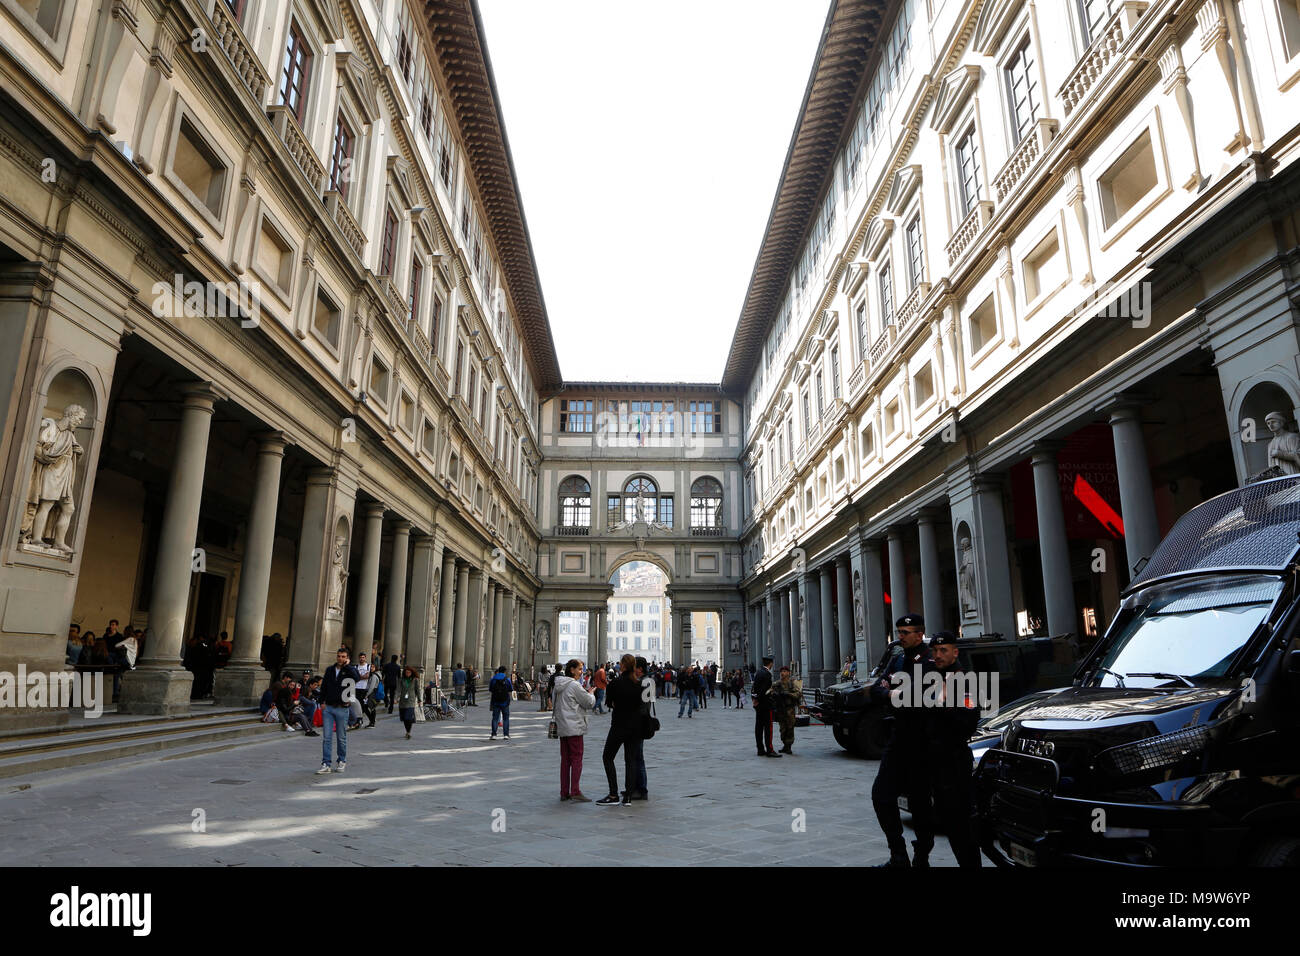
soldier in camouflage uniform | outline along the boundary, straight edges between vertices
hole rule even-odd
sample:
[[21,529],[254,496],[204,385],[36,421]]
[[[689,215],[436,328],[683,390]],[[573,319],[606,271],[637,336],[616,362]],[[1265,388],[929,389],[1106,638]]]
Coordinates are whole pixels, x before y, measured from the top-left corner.
[[783,744],[780,753],[791,754],[794,737],[795,717],[802,698],[801,691],[791,677],[790,667],[782,667],[780,671],[780,679],[774,684],[769,692],[773,705],[775,715],[779,723],[781,740]]

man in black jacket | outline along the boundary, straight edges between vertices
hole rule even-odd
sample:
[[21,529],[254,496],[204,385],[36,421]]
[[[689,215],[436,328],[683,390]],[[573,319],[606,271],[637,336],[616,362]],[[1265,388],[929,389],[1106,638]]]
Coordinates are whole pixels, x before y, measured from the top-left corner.
[[387,712],[392,715],[398,682],[402,668],[398,665],[398,655],[392,655],[390,661],[382,667],[383,687],[387,705]]
[[771,669],[773,657],[763,657],[762,662],[763,666],[756,673],[751,688],[755,718],[755,733],[758,757],[780,757],[773,747],[773,729],[772,725],[773,715],[772,702],[768,693],[773,683]]
[[927,708],[925,715],[929,777],[934,796],[935,816],[946,834],[959,867],[981,867],[981,855],[972,831],[973,793],[972,760],[969,741],[980,718],[978,703],[968,691],[966,676],[958,661],[959,649],[957,638],[950,632],[940,631],[931,639],[930,648],[935,670],[944,680],[941,706]]
[[927,866],[929,853],[933,845],[931,801],[926,768],[926,727],[924,709],[915,705],[921,694],[921,678],[933,665],[924,641],[924,620],[919,614],[908,614],[895,621],[900,648],[888,663],[881,679],[871,690],[872,696],[883,701],[892,718],[892,736],[881,758],[872,790],[872,800],[878,821],[889,845],[890,858],[886,866],[910,867],[898,804],[898,797],[906,792],[916,838],[913,842],[916,866]]
[[349,662],[349,651],[341,646],[336,653],[336,664],[327,669],[322,677],[321,698],[324,710],[322,732],[322,764],[317,774],[330,773],[332,740],[337,736],[338,742],[338,764],[335,772],[343,773],[346,768],[346,750],[347,728],[350,716],[350,705],[356,698],[359,676],[356,670]]
[[[595,802],[600,805],[609,806],[621,803],[625,806],[630,805],[636,786],[644,729],[644,720],[641,708],[642,690],[633,673],[635,662],[634,655],[624,654],[620,660],[620,676],[608,686],[606,704],[612,708],[611,724],[602,755],[609,791],[607,796]],[[627,790],[620,796],[614,758],[621,746],[624,754],[624,773]]]

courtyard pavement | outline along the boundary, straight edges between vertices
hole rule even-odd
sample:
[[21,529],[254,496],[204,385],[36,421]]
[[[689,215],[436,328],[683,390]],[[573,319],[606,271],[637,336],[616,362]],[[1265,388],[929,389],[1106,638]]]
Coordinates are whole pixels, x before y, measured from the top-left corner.
[[[662,731],[645,744],[650,799],[625,808],[559,801],[558,742],[545,737],[549,715],[538,711],[536,701],[512,705],[511,740],[487,740],[489,707],[467,708],[468,720],[417,723],[409,742],[397,718],[381,712],[377,728],[349,733],[347,772],[318,776],[321,739],[285,733],[214,754],[104,765],[14,778],[0,785],[0,817],[20,840],[8,841],[5,864],[89,866],[388,865],[871,865],[888,857],[869,799],[877,763],[851,757],[835,743],[827,726],[798,727],[793,756],[762,760],[755,755],[752,710],[724,709],[719,698],[692,718],[677,719],[677,700],[658,702]],[[606,792],[600,754],[610,717],[594,715],[587,738],[582,789],[595,800]],[[936,865],[954,865],[947,843],[940,837],[931,861]],[[622,783],[622,755],[615,759]]]

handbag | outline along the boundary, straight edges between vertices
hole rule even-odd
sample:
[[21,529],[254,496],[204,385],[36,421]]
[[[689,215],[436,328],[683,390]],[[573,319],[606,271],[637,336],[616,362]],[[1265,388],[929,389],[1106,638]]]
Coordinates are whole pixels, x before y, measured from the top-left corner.
[[323,707],[318,707],[313,714],[312,722],[314,727],[323,727]]
[[651,714],[647,717],[643,733],[643,739],[651,739],[662,726],[655,715],[654,705],[652,701],[651,706]]
[[547,735],[549,739],[556,739],[559,737],[558,730],[558,726],[556,721],[553,719],[549,721]]

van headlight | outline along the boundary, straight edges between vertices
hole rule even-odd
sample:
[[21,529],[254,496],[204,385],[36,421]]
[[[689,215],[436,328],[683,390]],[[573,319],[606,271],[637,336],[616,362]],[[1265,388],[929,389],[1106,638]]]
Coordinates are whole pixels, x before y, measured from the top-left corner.
[[1118,774],[1131,774],[1175,764],[1187,757],[1202,752],[1210,737],[1209,728],[1204,726],[1145,739],[1104,750],[1096,759],[1096,763],[1102,768]]

